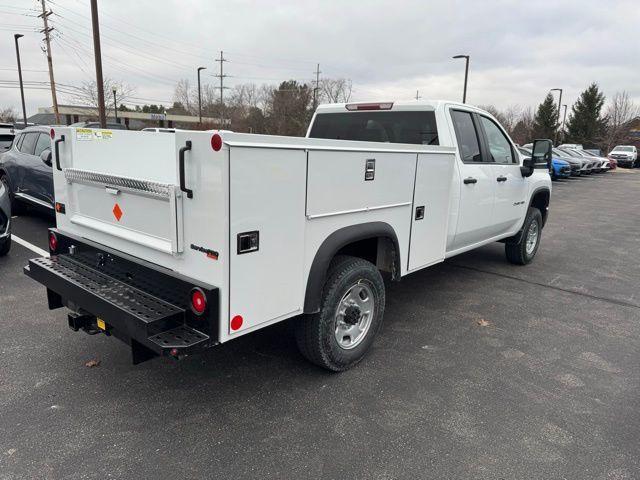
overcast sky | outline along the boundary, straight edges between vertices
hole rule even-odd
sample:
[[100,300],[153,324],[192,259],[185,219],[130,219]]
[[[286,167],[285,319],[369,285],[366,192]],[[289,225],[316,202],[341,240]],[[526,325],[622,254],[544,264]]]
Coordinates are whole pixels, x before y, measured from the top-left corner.
[[[563,102],[571,105],[581,91],[592,81],[598,82],[607,96],[626,89],[635,102],[640,104],[640,11],[638,0],[541,0],[529,1],[375,0],[272,1],[164,0],[99,0],[105,75],[135,87],[135,103],[171,103],[175,82],[184,77],[195,83],[197,66],[207,66],[207,74],[218,73],[214,57],[225,50],[227,85],[243,83],[275,83],[289,78],[311,82],[318,62],[323,76],[351,78],[354,84],[354,100],[389,100],[414,98],[418,89],[422,98],[461,100],[465,61],[450,59],[454,54],[469,54],[471,58],[467,102],[477,104],[536,106],[552,87],[564,88]],[[51,105],[51,95],[42,82],[48,82],[46,57],[41,51],[41,19],[36,17],[39,0],[0,0],[0,108],[20,105],[18,88],[3,88],[18,80],[12,33],[21,32],[26,36],[20,40],[25,81],[33,88],[26,91],[28,115],[35,113],[38,107]],[[94,77],[89,0],[49,0],[56,37],[52,46],[56,79],[66,91]],[[69,98],[61,92],[60,104]],[[205,83],[217,80],[204,75]]]

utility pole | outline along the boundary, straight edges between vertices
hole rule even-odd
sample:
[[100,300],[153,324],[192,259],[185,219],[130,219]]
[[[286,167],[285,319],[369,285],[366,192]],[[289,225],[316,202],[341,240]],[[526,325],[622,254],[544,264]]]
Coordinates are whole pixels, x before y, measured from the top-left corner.
[[117,99],[116,95],[117,93],[117,89],[114,87],[113,86],[112,93],[113,91],[114,105],[114,110],[115,122],[119,124],[118,119]]
[[106,128],[106,118],[104,92],[104,87],[102,67],[100,38],[98,12],[97,0],[91,0],[91,13],[93,36],[94,52],[96,72],[96,79],[98,98],[98,103],[99,117],[101,128]]
[[51,11],[46,12],[46,6],[45,4],[46,0],[41,0],[42,10],[42,14],[37,16],[43,18],[44,28],[41,32],[45,34],[46,54],[47,58],[50,82],[53,106],[56,122],[58,124],[60,124],[60,120],[55,83],[52,60],[50,37],[50,33],[53,29],[53,27],[49,27],[48,18],[52,13]]
[[463,99],[462,103],[466,103],[467,87],[469,64],[470,56],[468,55],[457,55],[452,57],[454,59],[460,59],[464,58],[466,60],[465,67],[464,87],[463,94]]
[[224,58],[223,51],[220,51],[220,58],[215,60],[215,61],[220,63],[220,73],[214,76],[220,79],[220,86],[218,87],[220,90],[220,110],[221,122],[224,122],[224,110],[223,93],[224,89],[229,88],[224,86],[224,78],[228,77],[228,75],[225,75],[223,65],[228,61]]
[[417,102],[421,97],[419,95],[419,90],[416,90],[416,94],[415,98]]
[[15,45],[16,51],[19,79],[21,96],[23,117],[24,126],[27,127],[27,120],[25,104],[24,90],[22,74],[19,48],[18,39],[24,36],[21,34],[14,34]]
[[315,85],[313,96],[313,110],[315,111],[317,107],[318,100],[319,82],[320,74],[322,73],[320,70],[320,65],[318,62],[317,67],[315,72],[316,76]]
[[207,68],[205,67],[198,67],[197,69],[198,91],[198,97],[199,119],[199,123],[201,127],[202,125],[202,109],[201,88],[201,71]]

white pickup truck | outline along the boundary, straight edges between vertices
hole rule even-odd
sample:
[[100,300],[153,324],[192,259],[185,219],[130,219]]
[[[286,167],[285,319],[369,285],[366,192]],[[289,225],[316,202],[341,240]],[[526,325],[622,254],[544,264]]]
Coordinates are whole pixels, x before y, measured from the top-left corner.
[[71,329],[116,336],[131,346],[134,364],[161,354],[179,358],[292,317],[301,353],[314,363],[333,371],[346,370],[364,357],[381,325],[385,306],[385,288],[381,271],[394,280],[489,242],[504,241],[508,261],[525,265],[535,256],[548,212],[551,184],[546,164],[551,159],[551,141],[535,141],[532,158],[522,159],[504,130],[490,114],[468,105],[439,101],[323,105],[316,111],[305,139],[224,132],[176,131],[174,135],[163,133],[56,128],[51,130],[57,227],[49,232],[50,257],[31,259],[24,272],[46,286],[49,308],[69,307],[68,322]]

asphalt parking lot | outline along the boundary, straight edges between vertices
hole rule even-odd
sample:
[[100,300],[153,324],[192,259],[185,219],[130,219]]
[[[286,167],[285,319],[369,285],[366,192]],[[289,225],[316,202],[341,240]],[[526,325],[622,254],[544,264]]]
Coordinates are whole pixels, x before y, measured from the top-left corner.
[[[389,287],[384,328],[366,361],[344,374],[330,374],[305,362],[297,351],[286,324],[268,328],[180,362],[163,358],[132,367],[127,346],[114,339],[69,331],[64,310],[48,311],[43,288],[22,274],[22,267],[34,253],[15,243],[9,257],[0,260],[0,479],[208,478],[437,479],[640,479],[640,171],[620,171],[554,183],[551,213],[536,260],[526,268],[507,264],[501,244],[491,245],[415,274]],[[46,216],[16,217],[14,234],[46,249]],[[86,361],[99,360],[99,367],[86,368]]]

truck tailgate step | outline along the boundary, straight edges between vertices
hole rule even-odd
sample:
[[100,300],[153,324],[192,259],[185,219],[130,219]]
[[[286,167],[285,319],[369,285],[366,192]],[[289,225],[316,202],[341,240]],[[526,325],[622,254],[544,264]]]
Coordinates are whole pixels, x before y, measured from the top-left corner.
[[25,270],[26,274],[54,291],[64,299],[78,305],[112,325],[131,334],[138,333],[148,337],[176,327],[184,322],[184,309],[160,299],[152,293],[139,289],[78,260],[69,254],[31,259]]

